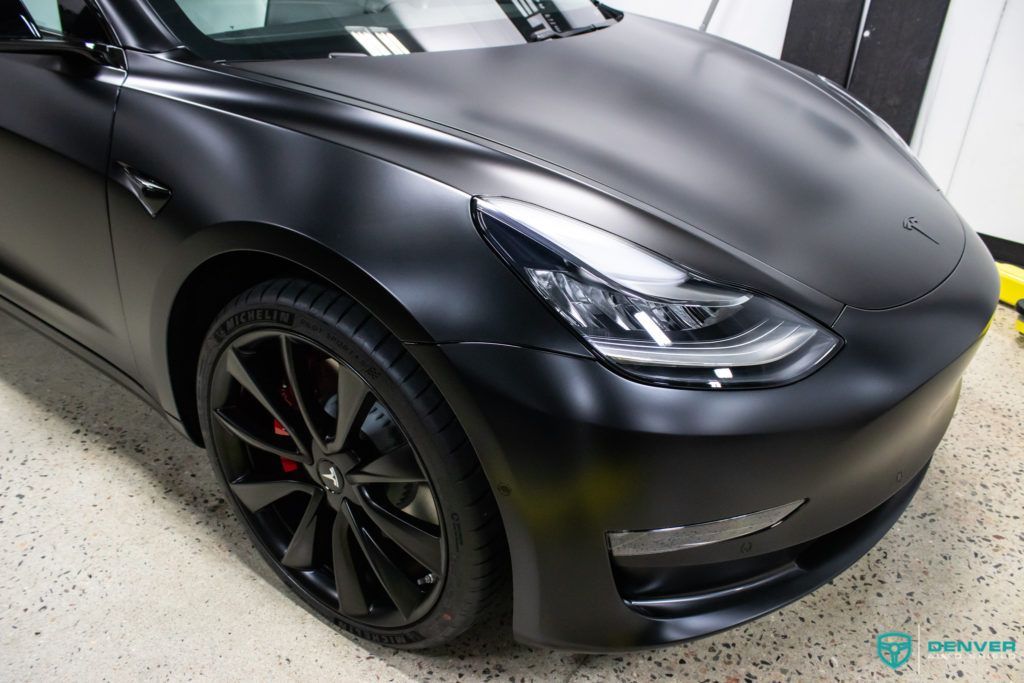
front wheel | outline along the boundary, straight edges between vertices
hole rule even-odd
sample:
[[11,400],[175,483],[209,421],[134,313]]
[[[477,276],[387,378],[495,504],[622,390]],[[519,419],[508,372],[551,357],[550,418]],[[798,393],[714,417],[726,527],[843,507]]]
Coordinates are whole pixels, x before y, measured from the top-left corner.
[[215,469],[250,536],[273,569],[306,605],[338,626],[367,639],[397,647],[424,648],[450,641],[470,626],[501,591],[507,574],[507,548],[493,497],[474,452],[453,413],[421,367],[378,321],[346,295],[311,282],[278,280],[256,286],[230,303],[216,320],[204,342],[199,365],[198,398],[204,438]]

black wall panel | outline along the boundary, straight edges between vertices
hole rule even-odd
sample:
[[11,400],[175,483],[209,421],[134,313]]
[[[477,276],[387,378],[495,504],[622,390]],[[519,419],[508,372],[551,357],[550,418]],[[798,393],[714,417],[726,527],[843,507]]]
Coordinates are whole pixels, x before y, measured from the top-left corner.
[[907,140],[912,137],[950,0],[870,0],[863,34],[859,33],[866,0],[794,0],[781,59],[821,74],[846,87],[887,121]]
[[865,0],[794,0],[782,54],[782,59],[825,76],[842,85],[846,85],[853,57]]
[[849,86],[849,90],[892,125],[908,142],[913,134],[950,0],[872,0]]

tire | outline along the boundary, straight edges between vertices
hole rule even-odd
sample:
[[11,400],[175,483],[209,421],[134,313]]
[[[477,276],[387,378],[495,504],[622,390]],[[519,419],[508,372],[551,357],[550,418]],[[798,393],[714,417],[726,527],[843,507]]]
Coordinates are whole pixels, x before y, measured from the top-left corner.
[[336,626],[365,639],[401,649],[427,648],[450,642],[477,621],[504,594],[508,573],[507,543],[492,492],[465,433],[440,392],[417,362],[382,324],[345,294],[313,282],[284,278],[257,285],[230,302],[214,322],[203,343],[198,369],[197,396],[203,435],[211,461],[229,499],[257,548],[284,583],[312,610]]

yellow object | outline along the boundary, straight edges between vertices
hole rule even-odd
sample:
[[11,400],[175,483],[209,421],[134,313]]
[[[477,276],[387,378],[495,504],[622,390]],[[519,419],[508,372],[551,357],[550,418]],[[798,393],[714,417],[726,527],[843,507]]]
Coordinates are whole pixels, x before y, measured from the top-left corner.
[[1004,263],[997,263],[1000,279],[1000,300],[1011,306],[1016,306],[1018,301],[1024,300],[1024,268]]

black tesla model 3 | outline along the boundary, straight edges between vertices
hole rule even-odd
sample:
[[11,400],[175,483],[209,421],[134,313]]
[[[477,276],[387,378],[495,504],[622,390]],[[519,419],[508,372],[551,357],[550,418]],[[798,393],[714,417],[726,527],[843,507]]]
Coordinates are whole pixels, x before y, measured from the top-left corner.
[[327,621],[371,640],[415,649],[455,638],[512,586],[515,636],[528,643],[586,652],[652,646],[698,637],[756,618],[813,590],[853,563],[895,523],[918,487],[956,406],[961,378],[994,310],[998,283],[990,256],[890,128],[838,87],[809,73],[704,34],[578,0],[0,0],[0,300],[4,309],[60,341],[131,388],[210,454],[214,468],[257,547],[287,586]]

